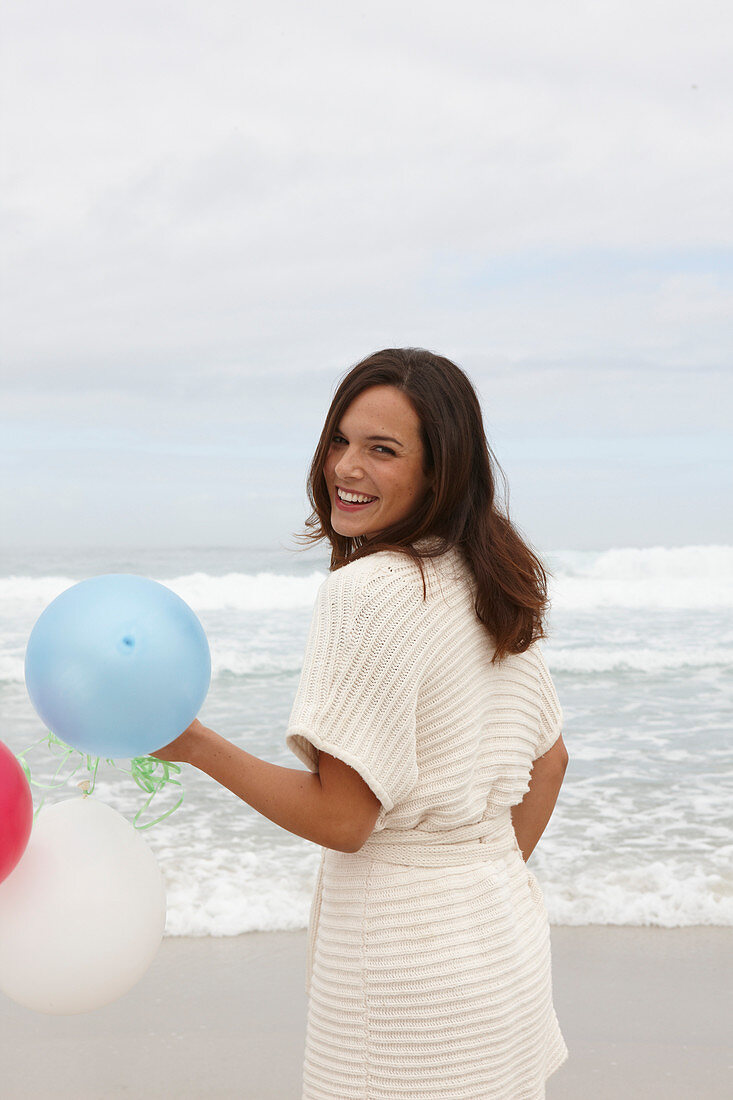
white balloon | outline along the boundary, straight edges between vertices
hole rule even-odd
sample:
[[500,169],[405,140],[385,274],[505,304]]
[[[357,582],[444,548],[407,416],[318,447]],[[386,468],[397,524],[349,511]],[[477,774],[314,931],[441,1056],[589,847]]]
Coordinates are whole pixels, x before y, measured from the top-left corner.
[[91,1011],[115,1000],[131,989],[146,972],[161,943],[166,919],[165,886],[155,856],[138,831],[120,813],[91,797],[79,797],[41,809],[36,820],[25,853],[11,874],[0,885],[0,990],[17,1003],[37,1011],[52,1014],[76,1014]]

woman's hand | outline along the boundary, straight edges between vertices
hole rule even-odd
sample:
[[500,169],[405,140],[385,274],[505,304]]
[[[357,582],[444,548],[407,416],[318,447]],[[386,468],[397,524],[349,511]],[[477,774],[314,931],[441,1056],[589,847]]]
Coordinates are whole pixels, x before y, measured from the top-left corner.
[[148,755],[167,762],[174,762],[191,763],[193,750],[208,729],[196,718],[187,729],[169,744]]
[[380,802],[358,773],[340,760],[323,752],[319,753],[319,771],[314,773],[297,769],[289,769],[258,759],[195,720],[177,739],[148,755],[164,761],[189,763],[207,774],[280,827],[323,846],[344,852],[357,852],[372,832],[381,808]]

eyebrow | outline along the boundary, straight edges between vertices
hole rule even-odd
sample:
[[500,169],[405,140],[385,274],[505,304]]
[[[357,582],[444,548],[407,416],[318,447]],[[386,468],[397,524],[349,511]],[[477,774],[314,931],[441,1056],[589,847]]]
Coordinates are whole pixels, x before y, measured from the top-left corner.
[[393,437],[377,435],[367,437],[367,441],[380,441],[380,440],[392,442],[400,446],[404,445],[401,442]]
[[[402,448],[403,443],[395,438],[384,435],[372,435],[365,438],[369,441],[386,441],[393,442]],[[343,434],[342,429],[337,426],[335,430],[340,434]]]

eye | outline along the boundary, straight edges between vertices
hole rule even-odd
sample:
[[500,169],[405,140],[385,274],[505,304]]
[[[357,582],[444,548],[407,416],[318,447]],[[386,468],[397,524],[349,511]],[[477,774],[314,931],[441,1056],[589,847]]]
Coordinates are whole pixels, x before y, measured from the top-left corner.
[[391,448],[385,445],[376,445],[375,450],[379,452],[389,454],[394,456],[396,452]]
[[343,436],[337,433],[336,432],[332,438],[332,444],[343,444],[347,442]]

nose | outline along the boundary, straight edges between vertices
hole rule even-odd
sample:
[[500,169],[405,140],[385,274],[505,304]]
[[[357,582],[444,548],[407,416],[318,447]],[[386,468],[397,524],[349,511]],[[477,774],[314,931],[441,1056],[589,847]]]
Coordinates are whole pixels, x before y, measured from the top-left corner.
[[363,477],[363,469],[360,465],[358,455],[353,447],[347,447],[340,456],[334,468],[334,474],[337,481],[344,480],[354,480]]

